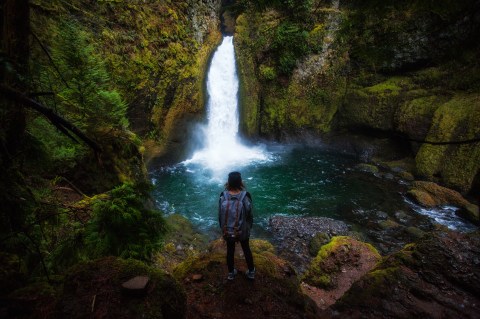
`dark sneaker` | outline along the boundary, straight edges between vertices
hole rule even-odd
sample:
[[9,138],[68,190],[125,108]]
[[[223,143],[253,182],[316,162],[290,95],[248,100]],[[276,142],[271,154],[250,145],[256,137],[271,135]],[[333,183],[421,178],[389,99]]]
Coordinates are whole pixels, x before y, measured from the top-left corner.
[[234,280],[234,279],[237,274],[237,269],[233,269],[235,270],[232,272],[228,273],[227,280]]
[[255,278],[256,269],[254,267],[254,269],[250,271],[249,269],[245,274],[248,279],[252,280],[256,279]]

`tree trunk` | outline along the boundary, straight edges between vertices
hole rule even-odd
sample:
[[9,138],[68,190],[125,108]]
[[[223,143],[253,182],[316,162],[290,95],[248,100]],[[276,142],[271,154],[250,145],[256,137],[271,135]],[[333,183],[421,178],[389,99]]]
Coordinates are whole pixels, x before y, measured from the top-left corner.
[[[0,10],[1,18],[1,52],[5,59],[0,62],[0,82],[18,90],[25,93],[27,89],[26,79],[28,79],[29,39],[30,26],[29,23],[29,0],[0,0],[1,6]],[[0,115],[0,164],[5,165],[7,168],[11,163],[12,159],[17,152],[22,142],[25,129],[25,115],[24,108],[21,103],[5,99],[5,96],[0,96],[0,104],[1,108]]]

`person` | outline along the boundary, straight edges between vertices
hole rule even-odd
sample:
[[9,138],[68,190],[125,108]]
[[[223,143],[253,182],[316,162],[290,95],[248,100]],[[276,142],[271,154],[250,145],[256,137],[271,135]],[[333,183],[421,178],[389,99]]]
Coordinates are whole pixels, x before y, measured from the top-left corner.
[[[245,274],[247,278],[253,280],[255,277],[256,270],[254,266],[253,258],[249,243],[250,231],[253,224],[252,199],[250,193],[246,191],[240,172],[230,172],[228,175],[228,180],[225,186],[225,190],[220,194],[219,205],[219,219],[220,227],[224,232],[224,237],[227,247],[227,253],[226,258],[228,270],[227,280],[233,280],[237,274],[237,270],[234,266],[234,255],[236,242],[239,241],[241,245],[248,268],[247,272]],[[242,201],[244,209],[244,225],[240,231],[239,235],[229,235],[226,233],[225,222],[225,215],[222,219],[222,203],[228,205],[228,200],[232,198],[232,196],[238,196]]]

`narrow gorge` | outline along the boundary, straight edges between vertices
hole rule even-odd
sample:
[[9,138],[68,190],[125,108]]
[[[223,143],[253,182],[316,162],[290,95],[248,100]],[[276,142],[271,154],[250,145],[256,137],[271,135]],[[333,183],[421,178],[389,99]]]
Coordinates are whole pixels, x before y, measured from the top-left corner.
[[[3,0],[0,7],[0,123],[0,215],[0,318],[413,318],[477,318],[480,307],[480,238],[479,234],[480,168],[480,1],[474,0],[427,2],[320,0],[184,0],[180,1],[72,0]],[[254,204],[254,224],[250,242],[257,270],[255,282],[239,276],[232,282],[226,281],[225,247],[218,224],[218,199],[229,171],[240,171]],[[247,270],[238,246],[236,256],[240,275]]]

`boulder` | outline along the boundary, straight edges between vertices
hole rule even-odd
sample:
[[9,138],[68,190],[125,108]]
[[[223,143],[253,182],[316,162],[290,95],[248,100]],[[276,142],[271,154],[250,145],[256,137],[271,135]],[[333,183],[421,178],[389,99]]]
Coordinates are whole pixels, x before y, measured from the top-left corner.
[[377,250],[370,244],[364,243],[347,236],[338,236],[333,238],[330,242],[322,247],[303,276],[303,291],[315,301],[320,309],[324,309],[331,305],[347,291],[353,283],[374,267],[381,257]]
[[420,181],[416,181],[412,184],[412,188],[406,193],[409,197],[419,204],[426,207],[433,207],[441,205],[452,205],[460,208],[459,214],[477,224],[479,223],[479,210],[478,206],[471,203],[467,200],[457,191],[444,187],[432,182]]
[[480,310],[480,233],[463,234],[451,231],[436,231],[425,235],[412,244],[407,245],[400,251],[386,257],[352,286],[338,302],[318,317],[325,318],[477,318]]

